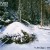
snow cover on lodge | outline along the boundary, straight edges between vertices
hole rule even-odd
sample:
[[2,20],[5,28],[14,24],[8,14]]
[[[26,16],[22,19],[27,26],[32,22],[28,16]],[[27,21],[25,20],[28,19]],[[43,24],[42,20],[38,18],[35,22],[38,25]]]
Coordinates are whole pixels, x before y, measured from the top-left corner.
[[25,33],[26,32],[29,34],[33,34],[33,30],[30,29],[30,28],[23,24],[19,22],[14,22],[11,24],[9,24],[3,32],[3,35],[9,35],[10,36],[19,35],[23,36],[22,29]]

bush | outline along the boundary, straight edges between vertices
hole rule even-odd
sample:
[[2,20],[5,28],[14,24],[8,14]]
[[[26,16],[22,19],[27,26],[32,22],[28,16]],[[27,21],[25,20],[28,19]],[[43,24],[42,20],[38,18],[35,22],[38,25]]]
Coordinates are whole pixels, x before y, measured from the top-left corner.
[[[35,40],[36,38],[37,37],[33,34],[30,34],[30,35],[22,30],[22,33],[25,35],[17,40],[15,40],[15,43],[18,43],[23,44],[31,42]],[[21,43],[21,39],[22,37],[22,41]]]
[[[2,39],[2,42],[5,42],[5,44],[9,44],[15,42],[16,44],[25,44],[25,43],[33,42],[36,39],[36,36],[34,34],[30,34],[30,35],[27,32],[22,31],[23,34],[25,35],[21,37],[21,36],[20,37],[16,35],[15,36],[7,36],[6,34],[3,38],[5,39]],[[6,40],[7,42],[5,42]],[[8,40],[8,41],[7,40]]]
[[5,44],[9,44],[13,43],[13,40],[11,38],[13,37],[8,36],[4,36],[2,40],[2,43],[6,42],[5,43]]

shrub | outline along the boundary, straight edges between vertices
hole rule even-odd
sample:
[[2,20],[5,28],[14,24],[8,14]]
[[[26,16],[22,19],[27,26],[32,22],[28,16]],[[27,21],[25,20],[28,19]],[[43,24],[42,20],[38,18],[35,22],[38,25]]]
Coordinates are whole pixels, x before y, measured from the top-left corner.
[[[22,30],[22,32],[25,35],[21,37],[21,36],[20,37],[16,35],[15,36],[8,36],[8,35],[6,35],[3,37],[4,39],[2,39],[3,44],[5,42],[5,44],[9,44],[15,42],[16,44],[25,44],[25,43],[28,43],[34,41],[36,39],[36,35],[33,34],[29,34],[28,33]],[[5,42],[6,40],[7,42]],[[7,40],[8,40],[8,41]]]
[[[25,33],[22,29],[22,33],[25,35],[17,40],[15,40],[15,43],[18,43],[23,44],[31,42],[35,40],[36,38],[37,37],[33,34],[31,34],[29,35],[26,31]],[[21,43],[21,39],[22,37],[22,41]]]
[[5,44],[9,44],[13,42],[12,38],[11,40],[12,37],[5,35],[2,40],[2,43],[6,42],[5,43]]

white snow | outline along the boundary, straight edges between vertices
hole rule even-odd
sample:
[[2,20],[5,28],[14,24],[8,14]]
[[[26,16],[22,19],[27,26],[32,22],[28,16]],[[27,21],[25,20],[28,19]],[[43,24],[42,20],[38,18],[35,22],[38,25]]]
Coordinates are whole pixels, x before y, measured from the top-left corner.
[[39,26],[40,29],[49,30],[50,30],[50,26],[41,26],[43,27]]
[[[30,28],[28,25],[28,27],[23,24],[19,22],[15,22],[7,26],[5,30],[4,29],[3,34],[7,34],[8,32],[9,35],[13,35],[14,34],[18,35],[18,32],[22,37],[23,35],[24,34],[20,31],[23,30],[29,33],[30,34],[35,33],[37,37],[37,40],[39,41],[35,41],[31,43],[25,44],[20,45],[22,44],[16,44],[14,43],[2,46],[1,48],[0,46],[0,50],[50,50],[50,27],[46,26],[47,27],[42,27],[41,29],[40,25],[30,25]],[[45,29],[44,30],[44,28],[45,28]],[[48,31],[48,29],[49,29],[49,30]],[[38,48],[37,49],[37,47],[38,47]]]
[[4,22],[9,22],[12,21],[8,19]]
[[13,22],[12,24],[8,25],[4,31],[3,32],[4,35],[11,35],[9,36],[17,35],[21,34],[19,35],[23,36],[23,34],[21,30],[22,30],[28,33],[29,34],[33,34],[33,32],[30,28],[29,30],[29,27],[28,27],[23,24],[19,22]]
[[50,35],[50,30],[47,29],[50,29],[49,27],[42,27],[41,29],[40,25],[34,25],[33,29],[35,34],[36,34],[38,39],[40,43],[50,43],[50,39],[49,41]]

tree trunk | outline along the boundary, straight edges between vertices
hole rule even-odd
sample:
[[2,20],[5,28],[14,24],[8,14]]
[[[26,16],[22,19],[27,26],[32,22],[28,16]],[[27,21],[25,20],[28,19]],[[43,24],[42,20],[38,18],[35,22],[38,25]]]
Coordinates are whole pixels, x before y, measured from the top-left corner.
[[41,1],[41,28],[43,24],[42,15],[42,0]]
[[19,0],[19,11],[20,21],[21,23],[21,0]]

